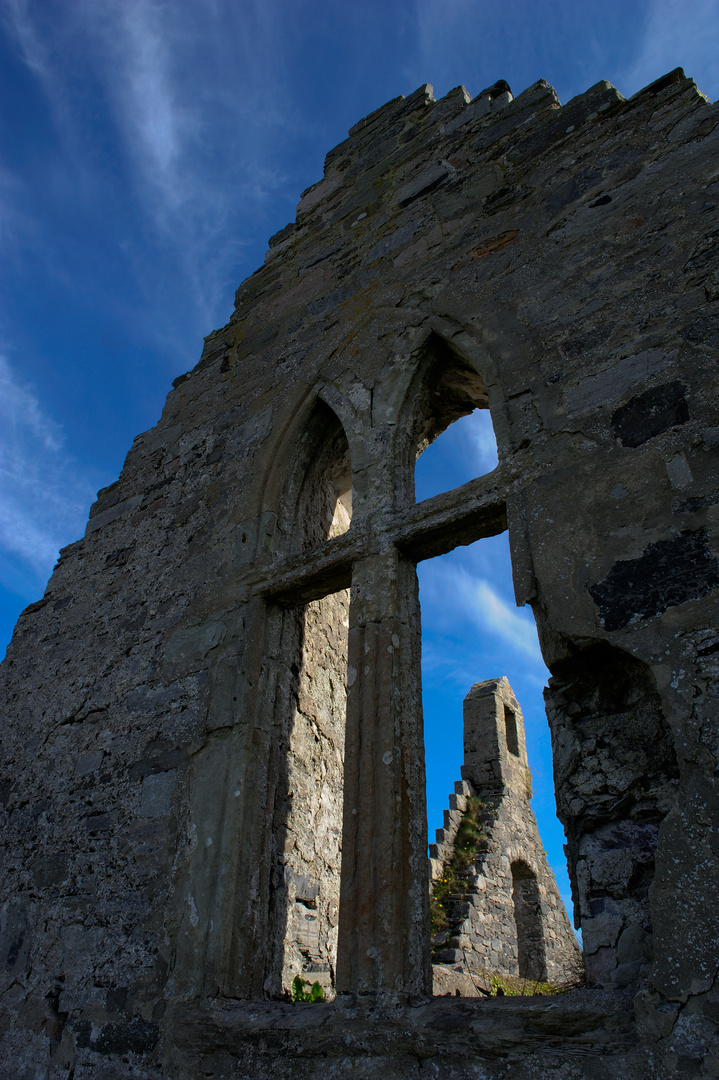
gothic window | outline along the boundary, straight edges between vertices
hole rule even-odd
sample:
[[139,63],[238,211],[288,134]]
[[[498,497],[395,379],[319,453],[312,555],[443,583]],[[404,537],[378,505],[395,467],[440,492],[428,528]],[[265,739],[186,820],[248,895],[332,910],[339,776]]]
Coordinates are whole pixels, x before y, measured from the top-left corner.
[[[335,980],[341,863],[349,601],[348,587],[287,608],[284,619],[295,624],[294,640],[297,658],[291,669],[285,733],[284,762],[275,800],[271,913],[275,951],[269,985],[273,997],[291,992],[293,980],[298,975],[310,984],[318,982],[329,995]],[[328,406],[318,400],[291,459],[283,506],[286,547],[311,550],[345,533],[350,527],[352,511],[352,473],[349,446],[340,421]]]
[[519,757],[519,744],[516,715],[512,709],[505,705],[504,708],[504,719],[507,750],[512,754]]

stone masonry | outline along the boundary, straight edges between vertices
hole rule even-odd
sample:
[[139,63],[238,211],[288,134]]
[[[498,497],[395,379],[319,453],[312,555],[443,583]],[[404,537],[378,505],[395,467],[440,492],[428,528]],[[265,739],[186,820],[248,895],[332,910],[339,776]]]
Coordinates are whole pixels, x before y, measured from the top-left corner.
[[293,717],[288,746],[287,805],[285,823],[277,838],[275,903],[278,923],[276,940],[282,951],[282,966],[279,981],[266,987],[277,995],[290,989],[296,974],[312,982],[318,981],[329,994],[333,988],[337,945],[341,855],[344,722],[346,703],[346,660],[349,594],[345,591],[307,604],[302,659],[299,672],[297,707]]
[[[118,480],[98,494],[84,537],[64,549],[42,600],[22,613],[0,672],[2,846],[0,884],[0,1077],[4,1080],[153,1080],[412,1077],[623,1078],[719,1076],[719,852],[717,848],[719,732],[719,112],[678,68],[629,99],[605,81],[564,105],[542,80],[516,96],[501,82],[471,98],[461,86],[437,102],[426,85],[361,119],[326,159],[324,176],[301,196],[295,220],[271,239],[265,264],[241,285],[228,323],[208,336],[197,367],[176,379],[156,427],[135,439]],[[547,692],[558,810],[565,829],[576,922],[582,930],[588,987],[551,1000],[432,1000],[417,562],[508,529],[517,604],[531,604],[551,678]],[[453,421],[477,408],[490,409],[500,455],[495,471],[418,504],[413,490],[416,456]],[[335,1002],[305,1007],[282,1000],[294,972],[334,982]]]
[[466,873],[466,888],[449,903],[450,929],[433,937],[433,962],[485,977],[491,972],[504,973],[530,981],[575,986],[584,981],[581,954],[544,851],[530,802],[531,785],[522,712],[506,677],[475,684],[464,700],[464,764],[442,828],[437,830],[437,843],[430,845],[430,863],[433,882],[440,877],[453,852],[455,835],[470,796],[478,796],[485,805],[482,818],[486,839]]

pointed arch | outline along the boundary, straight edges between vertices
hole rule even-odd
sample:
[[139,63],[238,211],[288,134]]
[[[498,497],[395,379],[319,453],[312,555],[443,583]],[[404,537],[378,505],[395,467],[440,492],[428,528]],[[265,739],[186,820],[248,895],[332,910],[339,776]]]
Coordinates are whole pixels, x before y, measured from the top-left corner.
[[352,464],[349,444],[344,428],[336,414],[322,399],[318,398],[310,416],[305,432],[291,463],[282,509],[284,517],[292,523],[293,535],[299,547],[308,548],[313,547],[334,536],[340,535],[349,528],[352,511]]
[[[187,987],[201,985],[237,998],[281,997],[295,974],[310,970],[321,981],[331,977],[335,953],[340,864],[349,589],[338,586],[308,603],[280,598],[260,588],[246,594],[233,617],[239,629],[236,641],[226,643],[213,659],[210,696],[213,735],[194,758],[190,786],[194,817],[205,821],[214,846],[194,848],[182,873],[184,896],[197,897],[200,916],[192,923],[179,899],[176,917],[179,964]],[[247,546],[247,560],[269,577],[274,562],[318,546],[350,524],[353,460],[343,422],[316,389],[288,403],[276,422],[269,467],[257,476],[257,529],[254,554]],[[307,845],[293,842],[299,835],[316,846],[315,868]],[[239,714],[241,723],[226,727]],[[323,783],[312,780],[319,771]]]
[[[276,778],[270,815],[272,823],[268,846],[270,877],[268,889],[268,951],[263,988],[272,997],[288,992],[296,975],[321,982],[328,993],[333,985],[336,960],[342,837],[349,589],[343,588],[305,603],[266,603],[268,622],[281,623],[286,646],[277,661],[288,673],[285,692],[274,706]],[[276,462],[274,556],[312,550],[349,529],[352,515],[352,457],[346,431],[336,411],[323,398],[321,389],[300,413],[283,442]]]
[[279,439],[268,471],[264,478],[261,493],[263,517],[269,524],[260,545],[268,556],[275,557],[311,548],[347,530],[351,522],[353,481],[352,454],[345,426],[340,420],[335,409],[324,401],[321,388],[306,397]]
[[432,330],[414,354],[414,368],[401,404],[396,429],[396,455],[402,474],[397,486],[399,501],[414,502],[414,467],[417,459],[426,448],[455,421],[477,409],[487,409],[501,402],[493,366],[480,348],[465,349],[457,346],[458,339],[466,346],[472,340],[465,334],[455,335],[450,339]]

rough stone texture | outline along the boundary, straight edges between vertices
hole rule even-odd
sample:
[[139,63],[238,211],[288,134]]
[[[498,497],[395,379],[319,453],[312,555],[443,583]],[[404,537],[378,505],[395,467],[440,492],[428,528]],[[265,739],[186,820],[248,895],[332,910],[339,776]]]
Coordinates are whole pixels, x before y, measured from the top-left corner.
[[[511,1058],[517,1077],[717,1076],[719,934],[716,767],[719,756],[718,506],[719,113],[678,69],[629,100],[602,82],[563,107],[544,81],[515,97],[498,85],[471,102],[461,87],[435,103],[427,86],[372,113],[328,156],[324,178],[302,195],[295,221],[272,239],[265,266],[241,285],[229,324],[207,337],[198,367],[177,379],[156,428],[135,439],[118,482],[99,493],[84,538],[64,549],[42,601],[23,612],[2,668],[3,834],[0,940],[4,1078],[193,1078],[204,1075],[378,1076],[498,1076]],[[586,935],[589,978],[610,988],[483,1013],[483,1001],[423,1005],[431,981],[416,562],[509,528],[517,602],[532,604],[551,677],[549,700],[558,795],[578,918]],[[282,984],[289,895],[279,861],[288,827],[313,819],[314,810],[290,811],[288,793],[313,759],[304,736],[292,736],[298,705],[305,605],[350,587],[337,987],[358,1009],[351,1021],[339,1004],[307,1008],[262,999]],[[491,474],[416,505],[412,486],[415,455],[450,422],[477,406],[491,409],[501,463]],[[322,843],[303,846],[301,867],[334,858]],[[351,527],[330,537],[338,500],[350,511]],[[330,682],[337,666],[310,651]],[[338,745],[327,736],[317,762]]]
[[[465,874],[466,886],[446,907],[450,928],[433,936],[434,962],[451,965],[459,973],[503,973],[529,980],[576,986],[583,982],[584,972],[580,951],[549,865],[530,804],[531,786],[522,711],[506,677],[475,684],[464,700],[464,780],[455,785],[443,828],[437,830],[437,843],[429,846],[432,879],[437,880],[454,849],[454,840],[470,795],[477,795],[486,806],[481,816],[486,840]],[[436,970],[433,981],[436,994],[448,978],[444,972],[438,981]],[[463,992],[459,980],[455,988]]]
[[423,1080],[426,1075],[444,1080],[501,1080],[509,1075],[524,1080],[546,1077],[579,1080],[649,1080],[645,1055],[636,1049],[631,1019],[631,997],[625,992],[577,991],[559,998],[513,998],[482,1000],[439,998],[412,1006],[382,1007],[361,998],[333,1005],[295,1006],[263,1002],[250,1006],[229,1002],[198,1012],[179,1006],[174,1023],[181,1036],[166,1052],[171,1075],[203,1076],[209,1072],[217,1080],[271,1080],[297,1076],[304,1080],[347,1079],[357,1076],[383,1080]]
[[279,922],[274,938],[283,950],[280,981],[268,983],[266,990],[278,997],[282,990],[289,992],[295,975],[320,984],[330,996],[334,985],[340,886],[344,728],[346,705],[346,668],[349,592],[345,590],[307,605],[305,609],[302,660],[300,667],[297,706],[292,723],[288,751],[287,804],[283,827],[277,829],[277,878],[275,900]]

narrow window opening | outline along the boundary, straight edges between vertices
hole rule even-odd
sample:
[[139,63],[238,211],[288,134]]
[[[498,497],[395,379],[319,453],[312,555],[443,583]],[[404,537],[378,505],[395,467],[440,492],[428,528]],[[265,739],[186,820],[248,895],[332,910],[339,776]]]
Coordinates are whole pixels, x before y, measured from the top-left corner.
[[540,892],[536,875],[526,862],[516,861],[511,865],[512,879],[512,896],[516,929],[518,974],[521,979],[538,982],[546,980],[547,974],[544,933]]
[[[435,993],[476,994],[494,989],[504,979],[515,979],[512,992],[523,992],[517,981],[541,970],[558,985],[576,984],[582,977],[581,955],[564,907],[571,895],[563,851],[564,835],[556,817],[551,752],[541,692],[549,674],[542,660],[532,613],[515,608],[507,533],[455,549],[418,566],[422,612],[422,669],[431,878],[432,951]],[[485,382],[445,341],[429,339],[421,389],[417,393],[415,496],[419,502],[494,470],[499,460]],[[516,884],[510,865],[530,866],[539,899],[533,908],[528,886]],[[525,717],[536,784],[534,792],[525,741]],[[539,912],[540,925],[527,932],[529,914]],[[536,956],[540,946],[551,953],[543,968]]]
[[296,613],[302,624],[302,653],[295,682],[294,705],[289,732],[287,752],[286,802],[282,808],[283,825],[279,831],[276,855],[279,927],[282,932],[281,993],[291,996],[296,976],[306,981],[305,991],[318,981],[326,999],[334,996],[340,887],[349,610],[349,589],[345,589],[310,603]]
[[518,737],[516,715],[512,709],[505,705],[503,710],[504,714],[505,735],[507,748],[508,752],[516,757],[520,754]]
[[[282,740],[281,765],[275,797],[270,912],[271,925],[270,972],[264,991],[272,997],[292,997],[296,978],[303,980],[305,993],[318,982],[326,999],[334,996],[340,887],[350,590],[346,588],[286,611],[283,639],[293,644],[279,647],[284,662],[278,681],[287,680],[277,735]],[[279,529],[287,550],[314,548],[350,529],[352,513],[352,471],[349,444],[339,419],[330,408],[318,400],[290,463]]]

